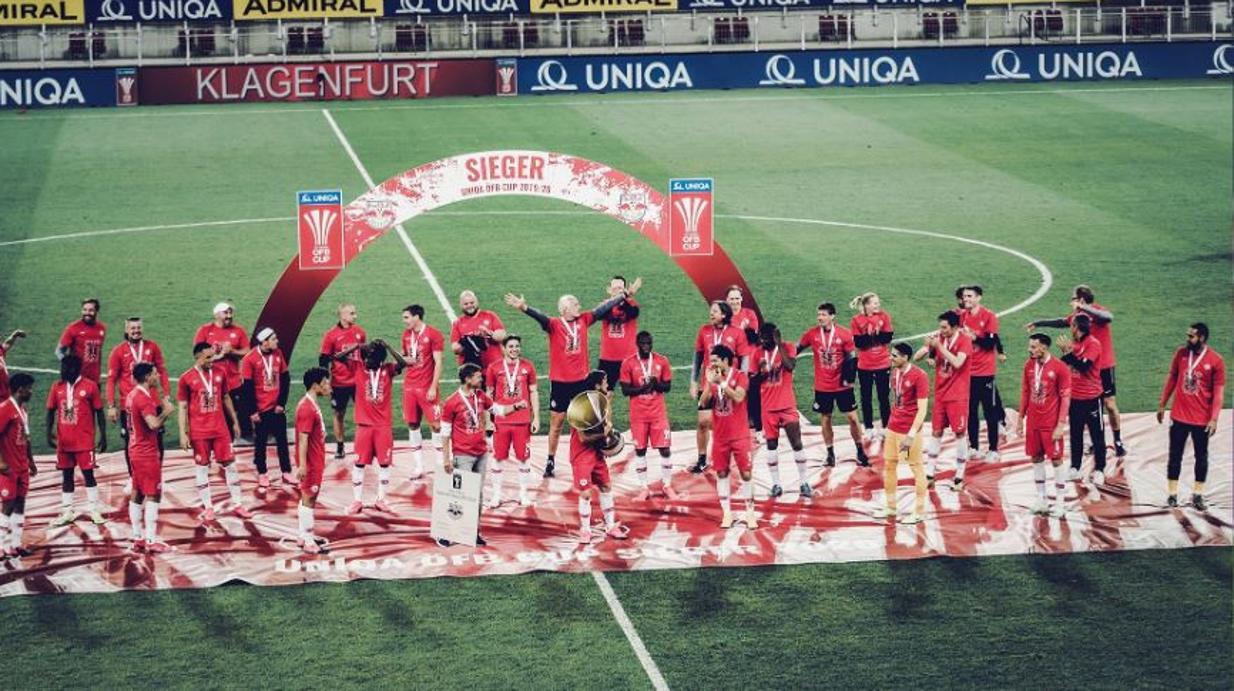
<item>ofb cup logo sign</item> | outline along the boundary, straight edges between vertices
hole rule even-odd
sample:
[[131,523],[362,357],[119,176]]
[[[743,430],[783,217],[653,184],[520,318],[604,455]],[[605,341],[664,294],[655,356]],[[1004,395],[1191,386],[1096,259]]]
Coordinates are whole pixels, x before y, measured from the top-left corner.
[[116,68],[116,105],[121,107],[130,106],[135,106],[139,104],[138,87],[138,74],[136,68]]
[[341,190],[322,190],[318,191],[302,191],[297,193],[298,211],[298,257],[301,270],[338,270],[344,267],[343,218]]
[[501,96],[514,96],[518,95],[517,81],[517,60],[513,59],[498,59],[496,62],[496,95]]
[[710,256],[714,252],[713,195],[714,182],[711,178],[671,179],[669,185],[670,218],[669,225],[669,246],[671,256],[697,255]]

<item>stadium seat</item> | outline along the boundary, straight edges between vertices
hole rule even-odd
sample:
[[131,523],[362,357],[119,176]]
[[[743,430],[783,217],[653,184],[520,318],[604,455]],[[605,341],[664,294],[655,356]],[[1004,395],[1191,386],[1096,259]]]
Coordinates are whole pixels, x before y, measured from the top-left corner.
[[610,30],[615,33],[617,45],[621,47],[643,46],[645,42],[645,34],[643,20],[637,19],[635,20],[611,20],[610,26]]
[[400,52],[424,52],[427,48],[427,27],[420,24],[402,24],[395,27],[395,51]]
[[305,50],[309,53],[320,53],[324,52],[324,32],[322,27],[318,26],[306,28],[305,35]]
[[539,43],[538,23],[532,22],[524,23],[523,34],[524,47],[537,47]]
[[295,54],[303,53],[305,48],[304,28],[297,26],[287,28],[287,52]]
[[216,47],[215,35],[213,29],[192,29],[190,36],[190,45],[193,56],[206,56],[214,54]]
[[66,58],[70,60],[85,60],[88,56],[88,51],[86,43],[86,36],[85,32],[73,32],[69,34],[69,46],[66,52]]
[[842,14],[835,15],[829,14],[824,14],[819,16],[819,41],[839,41],[847,39],[849,32],[849,16]]
[[501,47],[504,49],[517,49],[519,46],[519,26],[515,21],[506,22],[502,25],[501,40]]
[[100,31],[91,32],[91,48],[94,59],[105,57],[107,52],[105,34]]

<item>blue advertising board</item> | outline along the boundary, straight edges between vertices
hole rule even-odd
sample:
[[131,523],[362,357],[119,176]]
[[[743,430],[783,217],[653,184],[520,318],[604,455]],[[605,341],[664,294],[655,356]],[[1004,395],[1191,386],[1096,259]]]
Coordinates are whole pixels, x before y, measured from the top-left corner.
[[208,22],[215,21],[224,22],[231,21],[233,14],[233,0],[85,0],[86,21],[90,23],[103,24],[146,22]]
[[511,14],[520,15],[530,14],[530,0],[384,0],[384,17],[407,18],[454,15],[507,15]]
[[53,69],[48,70],[0,71],[0,108],[74,107],[79,106],[116,106],[117,72],[113,69],[86,70]]
[[964,6],[964,0],[678,0],[678,11],[761,11],[787,9],[791,10],[798,9],[823,8],[841,9],[846,8],[885,8],[927,6]]

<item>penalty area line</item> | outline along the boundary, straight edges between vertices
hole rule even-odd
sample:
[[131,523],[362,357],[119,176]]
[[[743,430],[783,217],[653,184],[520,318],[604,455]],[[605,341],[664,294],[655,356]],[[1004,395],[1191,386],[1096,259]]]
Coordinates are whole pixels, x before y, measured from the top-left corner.
[[669,688],[659,669],[625,611],[619,599],[605,575],[599,571],[591,571],[590,573],[638,659],[654,688],[658,691],[668,691]]

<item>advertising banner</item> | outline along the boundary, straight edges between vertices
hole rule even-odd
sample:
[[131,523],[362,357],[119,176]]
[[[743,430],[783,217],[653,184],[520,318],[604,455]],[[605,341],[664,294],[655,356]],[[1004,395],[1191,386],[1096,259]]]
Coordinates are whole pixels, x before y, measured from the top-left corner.
[[400,17],[503,14],[525,15],[530,13],[529,0],[384,0],[385,17]]
[[678,8],[678,0],[530,0],[530,9],[532,14],[583,14],[631,12],[676,12]]
[[116,106],[118,83],[116,70],[108,69],[94,70],[37,70],[0,72],[0,108],[68,107],[81,106]]
[[85,23],[83,0],[0,0],[0,26],[76,25]]
[[495,71],[496,79],[495,86],[497,96],[513,96],[517,95],[517,68],[518,60],[511,58],[503,58],[496,61]]
[[86,21],[97,24],[105,24],[146,22],[224,22],[232,20],[232,0],[85,0]]
[[165,104],[282,101],[313,101],[426,98],[436,96],[493,95],[495,78],[493,60],[404,61],[285,64],[143,68],[141,72],[143,99],[146,104]]
[[382,17],[384,10],[382,0],[232,0],[235,20],[317,19],[326,18],[359,18]]
[[341,190],[319,190],[315,191],[302,191],[297,193],[298,255],[300,270],[312,270],[341,269],[345,264],[342,217],[343,207]]
[[714,240],[713,225],[714,203],[713,195],[714,181],[710,178],[674,179],[669,182],[669,197],[671,210],[669,220],[669,256],[702,255],[707,256],[713,253]]
[[739,10],[749,11],[789,9],[831,8],[838,9],[855,8],[859,9],[876,7],[885,8],[923,6],[964,6],[964,0],[679,0],[681,11],[728,11]]
[[117,106],[126,107],[135,106],[140,104],[138,69],[131,68],[117,68],[115,74],[115,82],[116,88],[115,97]]

